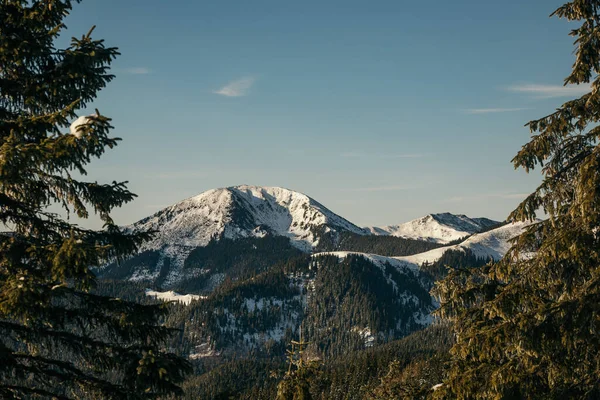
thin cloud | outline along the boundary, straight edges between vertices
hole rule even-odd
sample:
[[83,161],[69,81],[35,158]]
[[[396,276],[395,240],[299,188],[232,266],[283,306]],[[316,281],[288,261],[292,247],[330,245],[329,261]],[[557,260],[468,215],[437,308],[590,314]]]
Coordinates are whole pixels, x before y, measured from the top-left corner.
[[437,183],[434,181],[425,181],[427,182],[416,183],[418,184],[396,185],[377,186],[369,187],[347,188],[346,191],[353,192],[380,192],[401,191],[421,189],[432,186]]
[[529,108],[479,108],[475,109],[468,109],[462,110],[467,114],[481,114],[498,113],[519,112],[517,111],[529,110]]
[[255,77],[245,77],[240,79],[232,81],[227,84],[221,88],[212,92],[216,94],[228,97],[238,97],[245,96],[256,81]]
[[133,67],[129,68],[126,68],[124,71],[129,74],[138,75],[143,75],[151,73],[151,71],[149,68],[143,67]]
[[362,192],[374,192],[397,191],[410,190],[415,189],[415,186],[414,186],[395,185],[397,186],[389,186],[369,187],[359,188],[349,189],[349,191]]
[[426,156],[426,154],[374,154],[355,152],[347,152],[340,154],[341,157],[348,158],[369,158],[392,159],[397,159],[408,158],[412,159],[417,158],[421,158]]
[[589,92],[591,89],[589,85],[570,85],[566,86],[558,85],[528,84],[515,84],[517,85],[512,85],[506,88],[508,91],[528,94],[535,98],[541,99],[574,96],[579,96]]
[[457,196],[444,200],[446,202],[456,202],[473,201],[477,201],[496,198],[497,199],[524,199],[531,193],[493,193],[491,194],[485,194],[470,196]]
[[204,178],[210,175],[205,171],[174,171],[170,172],[164,172],[149,176],[152,178],[172,180],[177,179],[183,179]]

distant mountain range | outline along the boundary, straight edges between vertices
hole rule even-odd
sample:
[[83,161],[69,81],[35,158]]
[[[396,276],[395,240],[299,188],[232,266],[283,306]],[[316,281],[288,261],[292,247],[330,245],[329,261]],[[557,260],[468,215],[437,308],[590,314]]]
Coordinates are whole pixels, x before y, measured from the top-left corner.
[[[155,238],[143,246],[141,254],[153,254],[152,261],[145,257],[139,261],[132,260],[127,265],[127,271],[116,274],[121,278],[154,281],[159,278],[162,286],[172,288],[184,279],[191,278],[192,271],[184,271],[187,260],[195,249],[223,239],[232,240],[271,237],[287,238],[291,246],[305,253],[327,250],[356,250],[356,248],[344,248],[349,241],[340,239],[367,237],[374,242],[397,238],[432,243],[431,247],[423,247],[437,255],[447,249],[442,245],[500,226],[500,222],[485,218],[475,218],[447,213],[432,214],[398,225],[361,228],[330,210],[317,201],[301,193],[278,187],[264,187],[244,185],[210,190],[166,208],[128,227],[130,231],[152,230],[157,232]],[[479,253],[493,254],[496,259],[505,252],[507,247],[504,230],[498,231],[498,237],[493,229],[488,234],[489,240],[476,246]],[[411,260],[425,260],[433,256],[412,256]],[[407,254],[394,254],[392,249],[385,256],[405,256]],[[114,267],[108,269],[114,272]]]
[[111,295],[131,296],[148,301],[152,299],[173,300],[181,304],[177,312],[169,316],[168,323],[184,328],[185,333],[172,345],[196,363],[206,359],[233,360],[246,354],[259,352],[269,357],[285,355],[285,346],[297,333],[302,323],[312,339],[311,350],[318,354],[335,355],[387,342],[407,335],[428,325],[436,303],[429,294],[434,281],[444,274],[444,267],[421,268],[425,264],[457,260],[462,263],[481,262],[502,257],[510,247],[509,240],[519,234],[526,224],[505,224],[485,218],[475,218],[447,213],[433,214],[399,225],[361,228],[306,195],[283,188],[248,186],[244,185],[211,190],[168,207],[126,228],[131,231],[155,230],[157,235],[141,249],[140,253],[120,263],[106,266],[98,271],[99,277],[109,284]]

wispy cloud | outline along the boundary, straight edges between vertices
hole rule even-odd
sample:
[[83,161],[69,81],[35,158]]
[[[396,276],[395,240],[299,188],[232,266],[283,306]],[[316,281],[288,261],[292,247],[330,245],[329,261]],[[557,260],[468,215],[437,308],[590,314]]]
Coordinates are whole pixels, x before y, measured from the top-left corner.
[[213,91],[214,94],[216,94],[228,97],[238,97],[245,96],[256,81],[255,77],[245,77],[240,79],[232,81],[228,83],[220,89]]
[[437,184],[437,182],[434,178],[430,180],[422,181],[414,183],[394,185],[371,186],[359,187],[354,187],[343,189],[343,190],[351,192],[380,192],[403,191],[421,189],[425,188],[430,187]]
[[416,188],[415,186],[409,185],[393,185],[389,186],[369,187],[357,188],[349,189],[349,191],[360,192],[375,192],[396,191],[411,190]]
[[130,67],[130,68],[123,69],[126,73],[136,75],[143,75],[148,74],[152,71],[148,68],[144,67]]
[[512,85],[506,88],[508,91],[528,94],[535,98],[542,99],[549,98],[573,96],[579,96],[589,92],[591,87],[588,85],[570,85],[566,86],[558,85],[554,85],[534,84],[526,83],[524,84],[518,84]]
[[341,157],[348,158],[369,158],[374,159],[372,158],[389,159],[400,159],[407,158],[411,159],[424,157],[428,154],[417,154],[419,153],[411,154],[375,154],[356,152],[347,152],[340,154]]
[[463,112],[467,114],[481,114],[498,113],[519,112],[517,111],[529,110],[529,108],[477,108],[473,109],[464,109]]
[[496,198],[497,199],[517,199],[522,200],[526,198],[530,193],[493,193],[489,194],[482,194],[470,196],[457,196],[446,199],[445,202],[456,202],[475,201],[479,201],[483,200]]
[[150,175],[149,178],[162,179],[172,180],[179,179],[185,179],[204,178],[209,176],[209,172],[202,170],[204,171],[174,171],[162,172],[155,175]]

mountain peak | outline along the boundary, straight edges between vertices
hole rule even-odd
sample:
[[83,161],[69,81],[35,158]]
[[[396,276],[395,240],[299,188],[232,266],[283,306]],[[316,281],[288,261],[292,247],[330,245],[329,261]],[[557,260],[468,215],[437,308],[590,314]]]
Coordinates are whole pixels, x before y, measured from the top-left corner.
[[142,250],[158,250],[170,259],[175,271],[181,267],[186,257],[196,247],[206,246],[212,238],[224,238],[233,239],[271,235],[288,237],[294,246],[307,252],[313,249],[324,235],[347,231],[358,234],[366,234],[362,229],[334,213],[307,195],[284,188],[243,185],[208,190],[164,209],[130,226],[131,230],[152,230],[157,232],[154,238],[143,246]]
[[454,214],[447,212],[441,213],[433,213],[417,219],[398,225],[393,225],[381,227],[371,227],[365,228],[374,235],[387,235],[411,239],[424,240],[444,244],[448,243],[461,238],[490,228],[499,224],[499,222],[484,218],[471,218],[461,214]]

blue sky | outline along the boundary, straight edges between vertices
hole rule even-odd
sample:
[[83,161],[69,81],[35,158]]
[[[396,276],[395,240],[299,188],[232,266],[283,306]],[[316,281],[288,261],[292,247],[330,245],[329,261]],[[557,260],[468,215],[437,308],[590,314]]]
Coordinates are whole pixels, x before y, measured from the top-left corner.
[[[61,44],[97,25],[94,36],[120,48],[122,55],[112,66],[117,78],[104,89],[93,106],[114,120],[115,132],[124,142],[89,167],[89,179],[103,181],[130,180],[130,189],[140,196],[135,202],[113,213],[118,224],[131,223],[177,201],[212,188],[243,184],[287,187],[307,194],[358,225],[383,225],[403,222],[433,212],[452,212],[503,219],[540,180],[539,172],[515,171],[509,161],[528,139],[527,120],[544,116],[580,91],[560,88],[572,64],[572,42],[567,21],[547,17],[562,1],[535,0],[525,1],[442,0],[425,2],[387,1],[235,1],[85,0],[74,8]],[[94,219],[83,224],[97,227]]]

